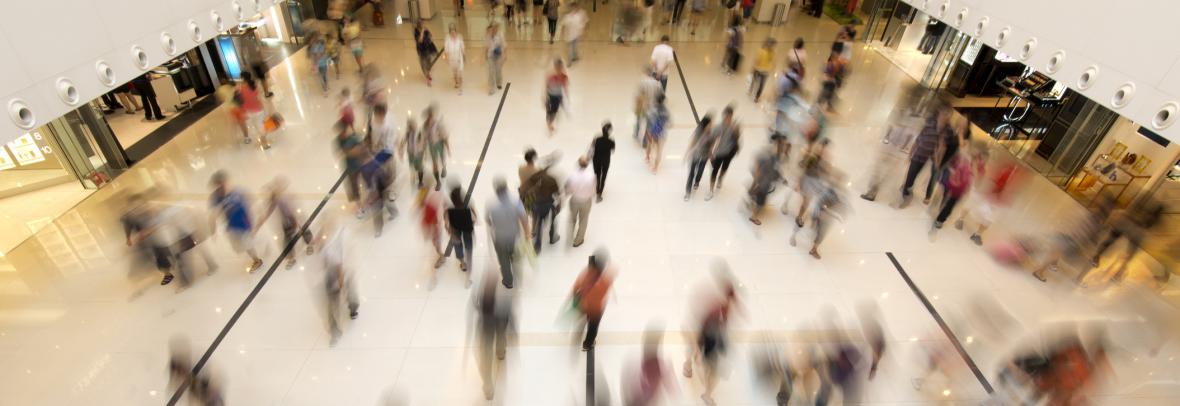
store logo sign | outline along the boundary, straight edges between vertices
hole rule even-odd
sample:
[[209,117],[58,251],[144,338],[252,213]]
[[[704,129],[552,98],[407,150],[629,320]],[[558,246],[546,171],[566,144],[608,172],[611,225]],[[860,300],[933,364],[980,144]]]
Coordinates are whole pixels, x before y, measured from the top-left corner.
[[0,170],[10,169],[19,166],[25,166],[45,161],[47,155],[52,153],[52,148],[46,144],[42,135],[39,131],[33,131],[22,136],[6,144],[7,147],[0,156]]

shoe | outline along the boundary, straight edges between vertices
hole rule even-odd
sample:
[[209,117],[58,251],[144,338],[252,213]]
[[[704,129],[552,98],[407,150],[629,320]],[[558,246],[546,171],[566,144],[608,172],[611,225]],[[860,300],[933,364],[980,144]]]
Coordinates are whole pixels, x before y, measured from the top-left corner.
[[962,219],[960,219],[956,221],[954,225],[957,230],[962,230],[964,226],[964,223]]
[[466,261],[462,261],[461,263],[460,261],[460,268],[462,272],[467,272],[468,269]]
[[593,345],[589,345],[583,344],[581,349],[583,353],[584,352],[587,352],[592,349],[593,349]]
[[252,139],[248,137],[247,136],[244,140],[244,144],[250,144],[252,143]]
[[576,248],[581,246],[585,242],[581,241],[578,241],[573,243],[572,247]]
[[926,198],[922,200],[924,205],[929,205],[931,200],[930,198]]
[[266,98],[270,98],[274,96],[274,93],[272,92],[267,92],[265,96]]
[[174,278],[174,275],[170,274],[166,274],[163,278],[160,283],[161,286],[170,284]]
[[860,195],[861,198],[867,201],[869,201],[871,202],[875,200],[875,196],[874,196],[867,193]]
[[289,270],[293,268],[295,266],[296,262],[293,260],[288,260],[286,264],[285,269]]
[[315,251],[314,246],[310,245],[308,245],[306,249],[306,253],[307,255],[311,255],[314,254]]
[[507,289],[512,289],[513,287],[512,283],[502,282],[502,285]]
[[255,259],[247,271],[248,273],[252,273],[258,269],[263,265],[263,261],[260,259]]
[[691,193],[686,193],[683,198],[684,201],[687,202],[691,200]]
[[560,236],[559,235],[555,235],[551,237],[549,242],[551,245],[555,244],[560,240]]
[[941,229],[943,226],[943,222],[939,221],[935,221],[933,224],[933,228],[936,229]]
[[441,257],[441,255],[436,261],[433,267],[437,269],[443,265],[445,261],[445,257]]
[[603,200],[602,196],[600,195],[596,197],[596,203],[601,203]]
[[982,244],[982,240],[980,235],[978,234],[973,234],[970,236],[970,240],[974,242],[977,246],[981,246]]
[[350,319],[354,320],[358,317],[359,313],[360,312],[355,311],[351,311],[353,312],[350,312]]
[[706,201],[710,201],[714,196],[714,192],[713,190],[709,190],[704,200]]
[[802,228],[804,225],[803,221],[801,217],[796,217],[795,222],[796,226]]

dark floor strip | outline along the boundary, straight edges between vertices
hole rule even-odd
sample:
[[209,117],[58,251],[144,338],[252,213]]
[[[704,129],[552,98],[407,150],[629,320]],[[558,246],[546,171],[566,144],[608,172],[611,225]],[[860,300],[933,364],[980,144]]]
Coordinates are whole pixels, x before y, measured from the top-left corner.
[[[464,198],[464,203],[470,207],[470,201],[475,186],[482,169],[489,147],[500,117],[507,96],[511,87],[511,82],[505,83],[505,85],[495,114],[484,143],[478,160],[466,191]],[[454,248],[454,241],[452,240],[448,245],[444,253],[444,257],[449,256]]]
[[961,357],[965,361],[972,372],[988,394],[993,394],[993,388],[972,358],[965,350],[956,336],[949,328],[943,319],[921,290],[916,285],[903,268],[892,252],[887,252],[886,254],[900,275],[916,296],[935,320],[941,329],[947,336]]
[[174,138],[195,123],[222,104],[213,93],[205,96],[200,100],[192,104],[190,108],[178,113],[166,123],[153,131],[130,147],[126,149],[127,158],[132,162],[139,162]]
[[177,389],[168,402],[167,406],[175,406],[192,383],[192,379],[198,375],[229,332],[235,325],[242,315],[261,291],[278,268],[292,251],[302,235],[309,232],[310,224],[314,221],[345,179],[346,174],[342,174],[325,195],[315,209],[304,223],[299,233],[285,245],[279,256],[273,260],[269,268],[217,336],[200,359],[194,366],[191,374]]
[[591,347],[586,353],[587,354],[586,361],[586,389],[585,387],[586,395],[586,405],[591,406],[596,405],[595,368],[595,348]]
[[694,102],[687,84],[686,78],[681,67],[677,54],[674,51],[674,61],[687,97],[694,117],[694,121],[699,124],[700,118]]

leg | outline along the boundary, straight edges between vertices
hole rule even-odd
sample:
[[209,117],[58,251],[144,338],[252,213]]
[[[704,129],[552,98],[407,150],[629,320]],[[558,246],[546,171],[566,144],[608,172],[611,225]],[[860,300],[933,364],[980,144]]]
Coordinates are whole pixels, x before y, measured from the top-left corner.
[[489,400],[493,398],[493,393],[495,384],[493,380],[493,372],[495,368],[492,357],[494,344],[496,339],[494,327],[489,321],[480,320],[480,331],[479,346],[477,352],[477,357],[478,365],[482,381],[485,398]]
[[935,224],[936,229],[941,227],[941,226],[951,214],[954,208],[960,199],[960,197],[956,196],[947,196],[941,209],[936,219]]
[[142,91],[140,96],[141,100],[142,105],[143,103],[143,108],[146,120],[152,120],[152,111],[150,105],[150,98],[145,94]]
[[557,233],[556,218],[559,213],[559,206],[552,206],[551,205],[552,209],[549,213],[549,230],[550,244],[553,244],[557,242],[559,237]]
[[926,163],[929,158],[916,158],[911,160],[902,189],[902,194],[904,198],[909,198],[912,194],[912,188],[918,174]]
[[494,241],[494,247],[500,267],[500,270],[502,278],[502,283],[507,287],[513,286],[513,252],[515,248],[513,242]]
[[532,212],[533,214],[533,240],[534,250],[539,254],[541,250],[541,246],[543,227],[553,208],[552,203],[541,203],[534,203]]
[[587,325],[585,337],[582,346],[584,351],[594,347],[598,330],[602,315],[587,315]]
[[935,186],[940,180],[943,171],[952,156],[953,158],[954,151],[947,151],[939,162],[937,166],[932,166],[931,171],[931,175],[928,181],[925,193],[924,200],[928,202],[931,198]]
[[579,204],[581,206],[578,211],[578,219],[579,225],[576,236],[575,243],[579,245],[584,242],[584,238],[588,225],[588,220],[592,206],[591,201],[587,201]]

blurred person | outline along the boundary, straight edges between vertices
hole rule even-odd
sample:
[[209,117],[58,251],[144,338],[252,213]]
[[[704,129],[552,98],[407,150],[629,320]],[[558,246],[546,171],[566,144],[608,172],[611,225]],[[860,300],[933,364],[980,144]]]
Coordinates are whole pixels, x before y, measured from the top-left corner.
[[654,104],[656,99],[664,93],[663,85],[656,78],[652,67],[648,66],[644,68],[644,74],[641,80],[638,90],[636,94],[634,110],[635,116],[635,128],[633,136],[636,140],[640,140],[640,130],[642,122],[649,112]]
[[394,204],[394,198],[391,192],[393,181],[392,165],[388,165],[388,160],[391,156],[389,152],[370,154],[368,161],[361,165],[358,171],[365,187],[368,192],[362,199],[361,206],[365,208],[367,214],[372,217],[374,224],[375,237],[381,237],[387,217],[393,219],[397,214],[397,210]]
[[[388,174],[390,182],[396,178],[396,168],[394,156],[398,147],[397,126],[395,121],[388,111],[388,107],[384,101],[378,101],[372,108],[372,115],[369,132],[365,138],[364,142],[369,148],[375,159],[381,163]],[[392,193],[389,199],[393,200]]]
[[815,405],[827,405],[833,391],[838,388],[841,394],[842,404],[860,404],[859,381],[858,371],[861,355],[859,351],[848,339],[841,334],[837,334],[836,342],[831,344],[825,367],[826,374],[821,375],[821,385],[816,396]]
[[995,222],[1001,211],[1010,203],[1014,184],[1019,184],[1022,174],[1020,165],[1012,161],[997,164],[982,186],[981,195],[973,203],[971,208],[962,212],[954,224],[957,229],[963,229],[966,219],[971,216],[977,223],[977,229],[968,237],[977,245],[982,245],[982,236],[991,224]]
[[748,220],[755,225],[762,225],[760,218],[768,197],[773,191],[775,186],[784,179],[779,169],[783,152],[786,147],[785,137],[774,133],[770,138],[770,144],[756,157],[752,172],[753,180],[748,192],[749,199],[747,203],[750,214]]
[[615,20],[611,29],[611,34],[615,41],[621,45],[625,45],[627,41],[643,41],[646,34],[646,27],[650,26],[650,15],[647,15],[647,20],[645,24],[645,15],[644,8],[649,8],[641,2],[650,0],[637,0],[636,4],[630,4],[626,2],[622,3],[620,7],[616,9]]
[[326,41],[325,51],[331,65],[336,74],[336,79],[340,80],[340,67],[342,63],[341,56],[341,51],[342,39],[338,36],[329,36],[327,43]]
[[355,288],[352,275],[345,263],[345,241],[348,237],[348,233],[344,225],[332,220],[325,221],[323,244],[321,250],[321,256],[324,262],[324,284],[328,326],[331,337],[330,345],[335,346],[342,334],[343,313],[342,306],[346,301],[350,319],[355,320],[359,314],[359,296]]
[[690,31],[690,35],[695,35],[696,28],[700,25],[700,21],[707,8],[707,0],[692,0],[691,7],[691,11],[688,22],[688,27]]
[[423,23],[420,18],[415,24],[414,32],[415,46],[419,61],[420,66],[428,87],[431,86],[432,80],[431,70],[438,50],[433,40],[431,31]]
[[525,150],[523,157],[525,163],[518,168],[518,179],[521,186],[518,191],[523,197],[524,193],[524,184],[536,173],[541,169],[536,163],[538,155],[535,149],[530,147]]
[[355,118],[355,110],[350,89],[346,87],[341,90],[337,107],[338,113],[338,120],[344,123],[348,126],[351,131],[356,131]]
[[518,27],[521,25],[521,21],[517,18],[516,7],[517,0],[500,0],[503,6],[504,10],[504,15],[505,21],[509,26],[514,25]]
[[774,60],[775,56],[774,49],[776,42],[774,38],[767,38],[762,46],[757,52],[753,67],[750,88],[748,93],[752,95],[755,102],[760,101],[766,80],[774,69]]
[[615,141],[610,137],[613,127],[611,123],[608,121],[603,124],[601,134],[593,140],[590,151],[590,157],[593,164],[593,170],[596,180],[596,201],[600,203],[603,199],[602,196],[608,171],[610,166],[611,158],[615,148]]
[[927,183],[926,199],[923,203],[928,205],[933,191],[936,186],[943,186],[942,181],[945,176],[945,172],[951,162],[959,153],[962,146],[970,141],[969,124],[964,117],[955,117],[948,105],[947,113],[947,120],[945,128],[941,133],[942,139],[932,161],[936,166],[932,167],[931,177]]
[[489,73],[489,95],[494,94],[497,89],[502,89],[503,78],[502,71],[503,65],[507,58],[506,47],[503,37],[499,32],[497,24],[493,23],[488,26],[485,40],[487,44],[487,58]]
[[835,111],[835,106],[837,97],[836,92],[842,85],[843,80],[845,73],[846,63],[840,55],[840,52],[836,48],[842,49],[842,43],[837,43],[829,57],[825,63],[824,72],[824,77],[821,86],[821,91],[817,97],[816,104],[823,107],[829,112]]
[[559,15],[560,0],[546,0],[543,6],[543,11],[548,23],[549,43],[553,44],[555,40],[555,37]]
[[752,358],[752,362],[756,376],[762,384],[773,387],[776,392],[776,405],[785,406],[789,404],[794,388],[796,376],[788,358],[781,354],[776,344],[768,342],[757,347]]
[[545,0],[532,0],[531,11],[531,16],[526,22],[526,24],[540,24],[542,19],[542,15],[544,10]]
[[210,233],[216,233],[216,218],[219,216],[224,218],[231,245],[235,251],[248,253],[252,260],[251,265],[247,268],[247,272],[253,272],[263,265],[263,261],[256,253],[253,242],[253,225],[252,218],[249,212],[249,203],[243,190],[230,187],[227,174],[223,171],[217,171],[211,177],[210,184],[213,189],[210,200],[213,215],[210,219]]
[[607,296],[612,286],[615,272],[610,263],[609,253],[604,248],[599,248],[589,258],[588,265],[580,274],[575,281],[570,294],[569,302],[582,316],[586,322],[585,336],[582,342],[582,351],[588,351],[594,348],[600,323],[606,307]]
[[512,289],[514,273],[513,265],[517,241],[521,235],[530,235],[531,232],[523,206],[519,199],[511,195],[506,183],[502,177],[498,177],[493,182],[495,198],[488,206],[487,213],[487,221],[491,230],[493,247],[498,260],[502,279],[501,283],[508,289]]
[[139,193],[134,193],[128,196],[126,209],[119,219],[123,227],[126,245],[132,248],[136,259],[144,264],[151,263],[163,275],[160,285],[166,285],[172,282],[175,276],[172,272],[173,262],[172,254],[167,242],[158,236],[151,232],[158,213],[155,207],[147,202],[145,196]]
[[661,90],[666,91],[668,76],[668,72],[675,60],[675,56],[674,51],[670,44],[670,39],[668,35],[663,35],[660,40],[660,43],[654,47],[650,58],[650,62],[653,75],[660,84]]
[[636,4],[634,8],[638,9],[640,18],[639,25],[636,31],[641,33],[643,40],[646,40],[648,29],[652,27],[653,17],[655,10],[656,0],[636,0]]
[[1126,210],[1110,217],[1109,224],[1105,237],[1097,245],[1091,260],[1091,267],[1080,273],[1076,279],[1080,284],[1092,269],[1097,267],[1103,255],[1116,243],[1120,240],[1125,240],[1124,251],[1116,256],[1109,268],[1116,270],[1111,280],[1115,282],[1121,282],[1131,261],[1140,250],[1149,231],[1160,224],[1166,211],[1166,206],[1154,199],[1146,199],[1135,204]]
[[669,23],[675,25],[680,23],[682,18],[685,6],[687,1],[685,0],[668,0],[666,3],[672,8],[669,11]]
[[799,79],[804,78],[806,71],[806,66],[807,53],[805,49],[805,43],[803,38],[799,37],[794,40],[791,51],[787,54],[787,68],[794,68],[797,73]]
[[[474,248],[473,235],[475,222],[478,216],[474,209],[469,206],[463,194],[461,186],[456,185],[450,191],[450,205],[446,210],[445,222],[448,233],[457,258],[460,262],[460,268],[463,272],[467,272],[471,266],[471,262],[474,258]],[[470,273],[466,280],[470,283]]]
[[261,143],[266,149],[269,145],[262,127],[262,121],[265,117],[264,108],[258,94],[257,83],[250,72],[242,72],[242,82],[236,87],[234,98],[239,101],[245,114],[245,126],[248,131],[247,139],[252,138],[253,134],[257,134]]
[[720,189],[730,165],[740,149],[741,139],[740,123],[734,118],[734,110],[732,104],[723,110],[721,122],[713,125],[713,145],[710,157],[711,168],[709,190],[705,200],[711,200],[715,192]]
[[686,183],[684,200],[689,202],[694,192],[698,187],[706,164],[712,155],[717,133],[712,130],[712,113],[707,113],[699,122],[690,140],[685,156],[689,166],[688,177]]
[[[305,229],[301,230],[303,222],[296,211],[294,202],[287,193],[289,182],[285,177],[278,176],[267,186],[266,201],[266,208],[258,221],[259,225],[264,224],[274,212],[278,211],[281,230],[283,237],[281,241],[283,246],[289,241],[303,240],[306,246],[306,254],[311,255],[314,251],[313,241],[311,232]],[[291,269],[296,263],[296,254],[288,254],[287,269]],[[255,227],[255,235],[260,227]]]
[[145,121],[159,120],[163,120],[165,117],[158,103],[156,94],[151,82],[152,82],[152,73],[145,73],[132,79],[130,82],[134,89],[140,96],[142,106],[145,116]]
[[565,71],[562,60],[558,59],[553,62],[553,71],[548,74],[545,80],[545,92],[544,103],[546,114],[546,121],[550,136],[554,135],[555,129],[554,122],[556,118],[558,111],[562,109],[569,95],[569,79]]
[[[902,187],[902,195],[898,205],[899,208],[906,208],[912,199],[912,188],[919,172],[930,162],[932,179],[938,179],[936,164],[932,159],[936,157],[936,152],[945,151],[942,145],[946,138],[944,134],[948,130],[949,120],[949,106],[940,100],[935,105],[926,119],[924,125],[915,138],[910,153],[910,162],[905,177],[905,181]],[[931,183],[924,198],[924,203],[928,204],[933,189]]]
[[[189,339],[175,334],[169,341],[169,358],[168,363],[169,379],[166,388],[167,393],[173,393],[193,377],[192,372],[194,366],[194,361],[192,355],[191,344]],[[189,391],[193,388],[190,381]]]
[[465,60],[465,54],[466,50],[464,40],[454,24],[452,23],[449,28],[449,32],[444,43],[444,52],[451,68],[454,80],[454,86],[460,95],[462,94],[462,78]]
[[555,160],[550,158],[524,182],[519,190],[523,199],[531,203],[530,211],[533,219],[532,235],[534,251],[539,254],[541,250],[541,243],[545,222],[549,221],[549,238],[550,244],[556,244],[560,238],[556,231],[556,219],[557,213],[560,209],[560,186],[557,180],[550,172],[551,167],[555,164]]
[[119,86],[112,92],[117,102],[116,105],[121,105],[124,109],[126,114],[131,115],[135,114],[139,110],[143,109],[139,101],[132,96],[131,87],[132,89],[131,83],[126,83]]
[[723,72],[731,75],[737,71],[740,65],[742,58],[741,47],[744,35],[744,27],[742,27],[742,18],[736,15],[731,18],[729,26],[725,30],[726,45],[722,61]]
[[445,255],[441,244],[442,230],[442,219],[445,202],[445,197],[431,180],[427,179],[423,186],[419,188],[415,205],[419,215],[419,225],[424,237],[431,245],[437,257],[433,268],[439,268],[445,262]]
[[887,176],[891,175],[904,159],[906,155],[905,151],[922,128],[925,121],[915,103],[910,101],[917,95],[911,95],[922,91],[918,86],[909,90],[910,95],[898,101],[899,106],[894,111],[889,125],[878,148],[877,155],[870,173],[869,185],[865,193],[859,195],[862,199],[874,202]]
[[192,280],[192,255],[199,255],[206,266],[206,274],[211,275],[217,271],[219,267],[214,257],[202,243],[207,240],[208,234],[200,220],[201,216],[196,210],[185,205],[171,204],[160,210],[160,222],[170,230],[171,249],[177,275],[181,275],[182,289]]
[[311,42],[308,53],[313,63],[314,69],[320,82],[324,95],[327,96],[329,87],[328,78],[327,74],[330,62],[327,51],[326,39],[322,36],[316,36]]
[[437,105],[429,105],[423,114],[423,121],[421,132],[431,159],[435,184],[435,191],[441,188],[442,179],[447,177],[447,158],[451,152],[449,142],[449,134],[442,125],[440,117],[437,110]]
[[881,322],[882,318],[879,307],[876,302],[868,301],[860,304],[857,308],[857,313],[861,326],[861,330],[865,340],[869,347],[871,352],[871,357],[868,375],[868,379],[871,380],[875,377],[880,361],[884,354],[887,347],[884,329]]
[[[492,400],[494,396],[497,372],[506,367],[508,363],[497,363],[504,361],[506,357],[508,342],[515,333],[515,305],[511,295],[500,292],[492,277],[485,277],[473,296],[472,300],[476,318],[475,323],[478,330],[478,344],[477,359],[482,380],[485,399]],[[494,353],[495,360],[491,359]]]
[[364,147],[362,140],[344,120],[338,120],[335,125],[335,131],[337,132],[336,143],[337,152],[343,161],[346,179],[344,183],[348,202],[356,204],[355,210],[358,217],[363,217],[365,211],[360,202],[360,169],[363,163],[367,161],[367,152]]
[[386,105],[386,94],[388,90],[387,86],[382,77],[379,70],[374,64],[363,66],[362,75],[362,98],[367,109],[366,122],[366,127],[371,131],[373,128],[373,123],[376,105]]
[[[840,181],[834,173],[827,162],[821,158],[805,164],[804,173],[813,172],[809,175],[805,175],[800,183],[808,206],[800,209],[800,216],[807,212],[809,221],[813,229],[812,246],[808,254],[817,259],[821,259],[818,249],[827,233],[829,219],[841,219],[847,209],[847,204],[838,185]],[[790,239],[790,243],[793,247],[796,242],[796,237],[803,224],[802,218],[797,216],[795,230]]]
[[752,15],[752,9],[753,11],[755,0],[740,0],[740,6],[742,11],[742,15],[743,19],[750,19]]
[[406,130],[404,135],[399,142],[398,149],[406,155],[407,162],[416,181],[415,186],[420,188],[423,184],[424,172],[424,158],[426,153],[427,143],[412,116],[406,123]]
[[[1080,256],[1090,247],[1094,246],[1101,235],[1102,225],[1109,218],[1115,204],[1114,199],[1106,195],[1099,195],[1094,210],[1088,210],[1079,217],[1067,222],[1063,230],[1058,231],[1047,238],[1045,252],[1040,257],[1038,262],[1033,264],[1032,276],[1046,283],[1045,271],[1050,270],[1056,271],[1062,259],[1075,258]],[[1086,274],[1084,270],[1075,281],[1080,283]]]
[[574,235],[572,242],[573,247],[579,247],[583,244],[590,212],[594,202],[597,180],[593,172],[589,167],[590,163],[588,157],[580,157],[577,162],[578,168],[574,173],[567,177],[564,186],[564,195],[568,197],[570,211],[568,216],[570,224],[569,232]]
[[343,38],[347,43],[357,65],[359,71],[363,72],[365,66],[364,61],[364,49],[360,34],[361,29],[359,21],[351,21],[346,23],[343,32]]
[[569,10],[562,20],[562,28],[563,34],[569,45],[569,66],[571,67],[580,59],[577,50],[578,41],[580,40],[589,21],[588,15],[580,6],[576,0],[569,4]]
[[666,97],[662,94],[656,97],[655,102],[649,111],[646,117],[647,130],[646,134],[645,151],[645,160],[650,166],[652,173],[656,173],[662,160],[662,148],[667,135],[668,128],[670,127],[670,114],[666,105]]
[[800,93],[801,85],[801,75],[796,66],[789,66],[779,77],[775,87],[775,116],[771,131],[786,136],[790,141],[798,138],[797,134],[799,130],[798,117],[805,103],[801,99]]
[[231,106],[229,110],[229,114],[233,122],[238,128],[240,133],[243,138],[243,144],[249,144],[252,142],[251,131],[248,124],[248,115],[246,110],[242,103],[242,100],[235,95],[231,101]]
[[693,364],[699,361],[703,370],[704,392],[700,397],[706,405],[716,405],[712,396],[719,378],[719,365],[722,356],[728,350],[729,342],[729,324],[732,317],[731,313],[738,307],[738,301],[735,288],[730,280],[721,281],[721,297],[714,299],[706,305],[703,317],[696,326],[695,335],[689,355],[683,366],[685,377],[691,378],[693,374]]
[[983,151],[977,149],[967,153],[960,152],[955,155],[943,170],[941,183],[944,189],[941,208],[933,223],[932,232],[942,228],[943,224],[950,216],[956,206],[967,194],[970,190],[975,177],[983,172],[986,159]]
[[662,330],[649,327],[644,334],[644,342],[639,365],[623,371],[622,396],[624,406],[647,406],[660,404],[661,394],[665,392],[671,394],[676,392],[676,383],[673,370],[660,355],[660,347],[664,332]]

